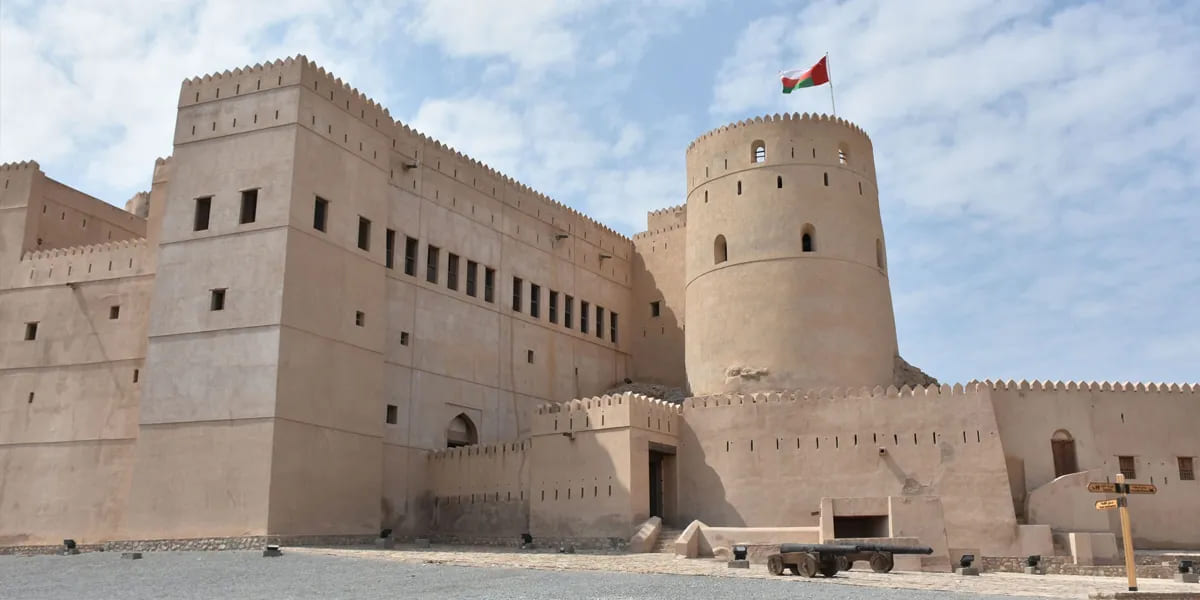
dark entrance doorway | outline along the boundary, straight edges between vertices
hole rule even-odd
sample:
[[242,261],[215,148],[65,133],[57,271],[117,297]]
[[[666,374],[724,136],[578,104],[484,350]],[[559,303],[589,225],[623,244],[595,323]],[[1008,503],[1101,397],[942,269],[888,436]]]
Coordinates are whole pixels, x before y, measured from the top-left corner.
[[1069,432],[1065,430],[1057,430],[1052,437],[1052,453],[1055,472],[1055,477],[1077,472],[1079,471],[1075,452],[1075,447],[1073,438]]
[[649,501],[650,516],[657,516],[664,519],[664,471],[663,467],[664,459],[667,455],[658,451],[650,450],[649,455]]

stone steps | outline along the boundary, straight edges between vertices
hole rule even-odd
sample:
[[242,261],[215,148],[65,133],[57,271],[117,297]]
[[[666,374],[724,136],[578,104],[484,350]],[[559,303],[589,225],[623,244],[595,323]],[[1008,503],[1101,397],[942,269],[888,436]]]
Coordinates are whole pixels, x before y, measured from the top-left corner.
[[663,528],[660,532],[655,545],[651,552],[656,553],[674,553],[674,545],[679,536],[683,533],[683,529],[675,529]]

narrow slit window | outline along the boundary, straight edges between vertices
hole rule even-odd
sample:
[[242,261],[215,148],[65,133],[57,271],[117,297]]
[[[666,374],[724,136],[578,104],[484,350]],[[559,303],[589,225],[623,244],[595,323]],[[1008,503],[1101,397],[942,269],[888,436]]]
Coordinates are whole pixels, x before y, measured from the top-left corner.
[[485,267],[484,298],[485,302],[491,303],[495,302],[495,297],[494,293],[495,289],[495,276],[496,272],[494,269]]
[[589,332],[589,323],[590,307],[589,303],[585,301],[581,301],[580,306],[580,331],[585,334]]
[[414,238],[406,236],[405,244],[404,273],[410,276],[416,276],[417,268],[416,268],[418,248],[419,241]]
[[548,306],[549,312],[549,322],[553,324],[558,324],[558,310],[559,292],[550,289],[549,294]]
[[427,271],[426,276],[427,282],[436,284],[438,280],[438,266],[440,259],[440,248],[431,245],[427,245]]
[[385,266],[389,269],[394,269],[394,260],[396,236],[396,231],[391,229],[385,229]]
[[573,328],[573,314],[574,298],[570,295],[565,295],[564,300],[564,314],[563,325],[567,328]]
[[742,182],[739,180],[736,185],[737,195],[741,195],[742,193]]
[[446,284],[448,289],[453,290],[458,290],[459,286],[459,273],[460,257],[453,253],[448,253],[447,274],[447,279]]
[[325,232],[327,221],[329,201],[318,196],[314,200],[314,207],[313,228],[319,231]]
[[195,204],[193,230],[198,231],[208,230],[209,226],[209,222],[212,197],[201,197],[195,199]]
[[241,191],[241,208],[239,218],[239,224],[246,224],[255,222],[256,216],[258,193],[258,189],[250,189]]
[[518,312],[522,311],[522,302],[523,280],[513,276],[512,283],[512,310]]
[[783,185],[782,176],[777,176],[777,189],[782,189]]
[[355,311],[355,325],[359,327],[365,327],[365,313],[362,311]]
[[618,314],[614,312],[610,312],[610,341],[615,344],[618,343]]
[[530,316],[534,318],[540,318],[540,305],[541,289],[539,285],[530,283]]
[[469,260],[467,261],[466,282],[466,294],[471,297],[477,297],[477,279],[478,263]]
[[595,327],[595,334],[597,338],[604,339],[605,309],[597,304],[595,314],[596,318]]
[[527,363],[532,364],[534,363],[534,351],[530,349],[531,350],[527,350]]
[[828,187],[829,185],[829,176],[828,172],[824,172],[826,173],[823,173],[823,180],[824,186]]

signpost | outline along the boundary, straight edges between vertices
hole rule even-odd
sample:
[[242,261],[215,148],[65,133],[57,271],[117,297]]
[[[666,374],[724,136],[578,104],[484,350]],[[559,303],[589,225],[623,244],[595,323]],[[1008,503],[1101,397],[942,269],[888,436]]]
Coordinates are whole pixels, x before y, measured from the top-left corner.
[[1094,493],[1118,493],[1120,497],[1095,502],[1095,509],[1100,510],[1119,509],[1121,524],[1129,591],[1137,592],[1136,574],[1130,522],[1127,504],[1127,494],[1156,494],[1157,488],[1152,484],[1126,484],[1124,474],[1116,474],[1116,483],[1100,482],[1089,482],[1088,491]]

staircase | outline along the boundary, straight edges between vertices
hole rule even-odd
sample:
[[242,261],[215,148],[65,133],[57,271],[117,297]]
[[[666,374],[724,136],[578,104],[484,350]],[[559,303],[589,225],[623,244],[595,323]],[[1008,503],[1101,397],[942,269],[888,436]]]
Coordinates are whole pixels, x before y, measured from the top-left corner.
[[651,551],[653,553],[661,553],[674,554],[675,550],[674,544],[679,537],[683,532],[683,529],[677,529],[664,526],[661,530],[658,538],[654,547]]

